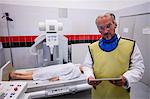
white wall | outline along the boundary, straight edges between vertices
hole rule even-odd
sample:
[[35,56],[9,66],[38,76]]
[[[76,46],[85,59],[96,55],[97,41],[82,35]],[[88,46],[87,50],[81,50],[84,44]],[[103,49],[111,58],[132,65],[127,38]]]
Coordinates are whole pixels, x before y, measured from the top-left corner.
[[[46,7],[27,6],[13,5],[6,5],[2,4],[0,5],[2,8],[2,13],[7,12],[9,12],[10,16],[14,21],[13,22],[9,22],[10,32],[11,35],[37,35],[42,32],[38,30],[38,23],[39,21],[43,21],[47,19],[55,19],[61,22],[63,22],[64,26],[64,28],[63,33],[67,34],[68,33],[98,33],[98,32],[95,25],[95,19],[97,16],[98,15],[105,12],[107,10],[98,10],[80,9],[73,9],[69,8],[68,11],[68,18],[59,18],[58,13],[59,9],[58,8]],[[5,20],[0,20],[0,25],[1,33],[2,35],[6,35],[7,30],[6,29],[6,24]]]
[[2,43],[0,41],[0,67],[4,65],[5,64],[5,60],[4,49],[2,47]]
[[150,12],[150,2],[149,2],[139,5],[127,8],[121,9],[122,10],[117,10],[116,13],[118,13],[119,16],[123,16],[134,15],[143,13],[147,13]]
[[72,63],[79,64],[83,64],[88,51],[88,45],[91,43],[82,43],[84,44],[80,43],[78,44],[74,44],[70,45],[72,46],[71,54],[72,58],[70,59],[72,59]]
[[102,9],[113,10],[120,9],[133,6],[144,3],[150,1],[148,0],[0,0],[0,3],[6,4],[23,5],[35,6],[48,7],[54,7],[59,8],[57,7],[66,8],[66,7],[69,8],[86,9],[100,9],[98,10]]
[[[0,3],[0,36],[4,35],[5,34],[3,33],[7,33],[6,22],[6,20],[1,18],[3,15],[3,8],[1,7],[3,7]],[[7,35],[8,34],[6,34],[6,35]]]

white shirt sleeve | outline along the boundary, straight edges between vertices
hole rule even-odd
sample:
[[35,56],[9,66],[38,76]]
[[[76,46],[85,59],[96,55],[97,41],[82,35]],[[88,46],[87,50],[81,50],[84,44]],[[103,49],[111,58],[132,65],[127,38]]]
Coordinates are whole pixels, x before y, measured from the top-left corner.
[[93,64],[91,57],[90,52],[88,51],[83,64],[83,69],[85,76],[86,74],[86,78],[87,78],[91,76],[95,78],[93,72],[93,68],[92,64]]
[[132,83],[138,82],[142,77],[143,76],[145,67],[144,68],[143,58],[139,49],[136,43],[134,49],[134,50],[131,56],[131,63],[128,71],[123,74],[123,76],[127,79],[129,86],[130,87]]

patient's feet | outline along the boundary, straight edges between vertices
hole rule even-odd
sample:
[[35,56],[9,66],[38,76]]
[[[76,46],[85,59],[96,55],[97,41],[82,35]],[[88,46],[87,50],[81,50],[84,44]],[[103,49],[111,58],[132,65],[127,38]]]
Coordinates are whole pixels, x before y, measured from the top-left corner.
[[9,77],[10,75],[10,79],[16,79],[16,73],[14,72],[10,72]]

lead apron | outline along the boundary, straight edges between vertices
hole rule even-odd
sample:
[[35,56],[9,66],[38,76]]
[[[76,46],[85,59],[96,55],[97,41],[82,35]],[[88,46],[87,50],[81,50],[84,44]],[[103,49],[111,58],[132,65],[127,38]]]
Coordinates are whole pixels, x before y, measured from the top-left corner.
[[[100,49],[98,45],[99,42],[98,41],[94,43],[89,46],[91,54],[93,61],[93,71],[96,78],[104,78],[119,77],[125,72],[128,70],[130,62],[130,57],[132,53],[134,45],[134,41],[128,40],[121,38],[119,39],[118,45],[115,50],[114,50],[110,52],[106,52]],[[130,99],[129,92],[125,89],[122,87],[116,86],[112,84],[108,81],[103,81],[96,87],[96,91],[95,89],[92,89],[92,99]]]

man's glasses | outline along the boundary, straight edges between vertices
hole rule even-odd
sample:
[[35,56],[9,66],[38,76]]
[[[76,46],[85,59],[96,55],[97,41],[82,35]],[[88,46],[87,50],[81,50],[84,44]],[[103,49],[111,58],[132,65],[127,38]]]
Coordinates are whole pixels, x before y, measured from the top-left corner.
[[99,31],[104,31],[105,29],[110,30],[112,26],[112,24],[110,23],[105,26],[103,25],[97,26],[97,27]]

